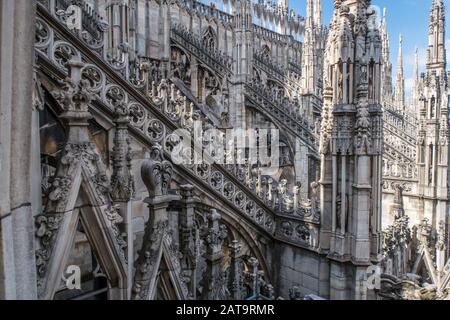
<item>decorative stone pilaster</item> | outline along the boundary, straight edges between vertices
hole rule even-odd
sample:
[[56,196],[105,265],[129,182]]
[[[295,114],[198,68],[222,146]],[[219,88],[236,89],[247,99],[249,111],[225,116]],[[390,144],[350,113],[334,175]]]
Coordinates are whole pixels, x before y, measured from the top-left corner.
[[109,25],[106,46],[107,44],[106,56],[105,58],[114,66],[118,68],[126,67],[126,75],[129,72],[127,63],[130,53],[132,52],[130,44],[130,26],[129,21],[130,17],[128,0],[109,0],[106,9],[106,14]]
[[221,215],[213,208],[208,216],[208,226],[203,230],[206,247],[206,260],[207,266],[203,282],[204,282],[202,294],[202,300],[225,300],[228,298],[229,294],[227,287],[227,274],[221,268],[221,264],[223,257],[223,242],[227,236],[228,232],[226,226],[220,224]]
[[238,241],[234,240],[229,246],[230,253],[230,257],[231,261],[230,261],[229,284],[229,289],[233,300],[242,300],[243,298],[242,294],[243,290],[243,273],[244,267],[241,252],[242,247]]
[[182,267],[184,272],[184,276],[190,278],[190,291],[195,299],[196,289],[196,278],[197,254],[195,246],[195,201],[193,194],[194,187],[191,185],[181,185],[182,209],[179,218],[179,224],[180,228],[179,232],[180,242],[180,251],[183,256],[182,263]]
[[[129,117],[129,110],[126,104],[120,102],[115,104],[114,117],[115,128],[114,143],[112,155],[112,168],[113,170],[111,180],[111,197],[119,212],[123,219],[122,230],[127,236],[127,240],[126,261],[134,261],[134,247],[133,249],[134,236],[132,226],[132,217],[131,204],[130,200],[134,197],[135,191],[135,187],[134,178],[132,174],[131,161],[131,153],[130,142],[128,134],[128,126],[130,122]],[[128,295],[131,296],[132,278],[130,275],[127,280],[128,282]],[[128,263],[128,274],[133,275],[133,263]]]
[[250,269],[248,274],[247,275],[247,281],[250,288],[251,296],[253,299],[257,299],[260,295],[260,276],[258,267],[259,265],[259,261],[255,258],[253,257],[248,260],[249,269]]
[[134,196],[135,190],[134,180],[131,169],[131,154],[130,141],[128,135],[129,115],[129,111],[126,105],[122,103],[120,103],[115,106],[115,110],[114,114],[115,116],[114,122],[116,126],[112,159],[113,171],[111,181],[111,196],[115,202],[128,202]]
[[397,277],[401,277],[408,272],[409,258],[408,252],[411,242],[411,231],[409,227],[409,217],[405,215],[403,204],[403,188],[399,185],[395,185],[395,191],[394,202],[391,213],[395,218],[394,224],[390,226],[384,231],[383,244],[383,249],[384,259],[383,263],[384,269],[384,273],[391,274]]

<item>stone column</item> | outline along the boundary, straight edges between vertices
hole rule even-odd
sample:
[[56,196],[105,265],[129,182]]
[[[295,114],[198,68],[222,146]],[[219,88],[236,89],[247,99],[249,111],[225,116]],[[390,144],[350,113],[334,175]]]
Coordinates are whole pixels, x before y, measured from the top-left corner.
[[301,199],[305,199],[308,198],[308,193],[309,183],[308,185],[309,177],[309,170],[308,147],[301,143],[301,139],[296,139],[296,148],[295,161],[296,181],[297,183],[301,182],[300,195]]
[[156,294],[159,265],[161,254],[163,237],[169,232],[169,225],[167,209],[171,201],[176,200],[175,196],[171,195],[164,195],[153,198],[147,198],[144,202],[148,204],[151,220],[147,223],[143,243],[143,247],[140,251],[138,260],[136,266],[136,271],[132,295],[132,299],[137,300],[153,300]]
[[170,73],[170,34],[171,30],[170,19],[170,5],[164,0],[160,6],[159,13],[159,30],[160,52],[160,58],[162,62],[163,78],[167,78]]
[[194,57],[192,57],[191,64],[191,91],[194,97],[199,98],[198,95],[198,63],[196,58]]
[[130,143],[128,135],[129,115],[129,111],[126,104],[120,103],[115,105],[114,120],[115,126],[114,145],[112,155],[112,163],[113,171],[111,181],[111,196],[114,203],[118,208],[123,219],[123,223],[120,230],[127,235],[127,251],[126,258],[128,262],[127,292],[129,298],[131,295],[134,255],[134,235],[132,225],[132,218],[131,199],[134,195],[135,191],[135,186],[131,166],[131,152]]
[[193,191],[194,187],[191,185],[181,185],[182,206],[183,206],[179,217],[180,235],[179,234],[180,242],[180,250],[183,255],[182,268],[186,275],[190,280],[190,290],[194,300],[196,298],[196,269],[197,263],[196,258],[194,233],[195,223],[195,201],[193,195]]
[[42,213],[42,185],[41,162],[40,133],[40,118],[39,116],[40,112],[44,110],[44,95],[38,75],[38,68],[35,64],[33,78],[33,92],[32,96],[33,100],[32,109],[32,118],[31,135],[34,139],[34,142],[31,147],[31,164],[30,168],[31,182],[31,204],[33,216],[36,216]]
[[333,178],[332,161],[330,152],[331,122],[331,111],[330,113],[333,93],[330,87],[324,89],[324,99],[323,118],[321,128],[321,144],[320,151],[321,155],[320,166],[320,210],[321,214],[320,243],[321,250],[330,250],[330,242],[333,225],[333,186]]
[[230,290],[231,295],[234,300],[243,300],[242,294],[243,284],[243,263],[241,253],[242,246],[240,245],[238,241],[234,240],[230,246],[229,244],[230,255],[231,259],[230,266],[230,275],[229,284]]
[[32,101],[34,41],[35,15],[35,1],[19,0],[0,0],[0,123],[0,167],[3,174],[0,184],[0,299],[35,299],[37,295],[34,247],[34,229],[31,204],[31,154],[33,141],[32,136]]
[[231,123],[234,128],[246,128],[245,90],[245,83],[250,80],[253,70],[253,48],[254,42],[253,27],[252,23],[253,19],[253,12],[252,5],[249,0],[236,2],[236,19],[234,19],[235,34],[233,46],[233,54],[234,66],[232,83],[230,93],[230,109]]

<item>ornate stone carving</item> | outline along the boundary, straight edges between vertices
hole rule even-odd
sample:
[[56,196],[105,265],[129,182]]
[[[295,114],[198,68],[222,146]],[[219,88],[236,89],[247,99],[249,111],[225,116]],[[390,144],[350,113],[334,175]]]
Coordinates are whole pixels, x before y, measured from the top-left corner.
[[229,296],[228,285],[228,275],[226,271],[222,270],[221,266],[221,262],[223,258],[223,248],[222,250],[223,243],[229,233],[226,226],[220,223],[221,215],[216,212],[213,208],[207,217],[208,221],[208,225],[203,228],[202,232],[206,247],[206,257],[207,265],[205,277],[203,280],[203,290],[202,295],[204,299],[211,300],[224,300]]
[[113,165],[113,172],[111,180],[111,195],[114,201],[127,202],[134,196],[135,189],[134,178],[131,169],[131,152],[130,141],[128,135],[129,115],[129,111],[126,105],[122,103],[118,103],[115,108],[115,118],[116,130],[114,138],[114,143],[112,159]]
[[204,230],[205,234],[205,241],[211,248],[211,250],[217,251],[217,248],[221,248],[224,240],[227,237],[228,233],[227,227],[223,224],[219,224],[220,218],[221,220],[221,215],[217,213],[217,211],[213,209],[208,216],[208,227]]
[[446,242],[447,238],[446,235],[446,231],[445,222],[442,220],[441,220],[438,225],[438,234],[436,246],[437,250],[442,251],[444,251],[446,247]]
[[242,247],[237,240],[235,240],[229,245],[231,261],[230,262],[229,283],[228,287],[233,299],[238,300],[242,300],[243,284],[243,279],[244,265],[242,257],[240,252]]
[[357,154],[367,154],[371,152],[371,148],[370,125],[370,120],[369,107],[368,102],[366,98],[362,98],[357,107],[357,114],[356,129],[357,135],[355,139],[355,146]]
[[66,25],[69,30],[81,31],[82,29],[82,10],[79,6],[75,5],[69,5],[66,10],[60,10],[55,13],[64,21]]
[[65,70],[69,69],[69,62],[73,59],[77,57],[79,57],[79,52],[71,45],[67,43],[63,42],[56,42],[53,46],[52,50],[53,56],[53,60],[57,63],[59,67]]
[[429,222],[428,218],[424,218],[421,222],[418,227],[418,239],[421,245],[428,247],[432,246],[434,241],[435,240],[433,236],[432,227]]
[[135,300],[147,300],[150,288],[149,286],[153,276],[154,268],[157,267],[156,263],[164,235],[170,230],[167,219],[156,223],[151,229],[147,239],[148,242],[144,243],[142,248],[141,255],[136,265],[136,273],[133,288],[133,294],[132,298]]
[[[40,215],[35,218],[36,236],[39,240],[40,248],[36,252],[36,261],[37,273],[40,278],[44,277],[46,273],[47,263],[50,258],[52,252],[53,244],[61,222],[63,218],[63,214],[56,214],[54,215]],[[41,283],[39,280],[38,284],[40,287]]]
[[384,233],[384,241],[383,252],[387,255],[392,255],[397,248],[406,246],[411,240],[411,231],[409,227],[409,217],[407,216],[397,218],[393,225],[388,227]]
[[173,172],[173,168],[172,164],[168,161],[164,160],[163,150],[160,145],[156,145],[151,148],[150,154],[150,159],[144,161],[142,167],[141,172],[144,182],[146,186],[149,191],[151,197],[156,196],[166,195],[168,191],[172,177]]
[[120,209],[119,206],[112,206],[105,210],[107,219],[111,222],[111,227],[116,243],[119,252],[124,262],[128,263],[127,258],[127,251],[126,249],[128,245],[126,239],[126,233],[122,233],[119,228],[119,225],[123,223],[123,219],[119,212]]

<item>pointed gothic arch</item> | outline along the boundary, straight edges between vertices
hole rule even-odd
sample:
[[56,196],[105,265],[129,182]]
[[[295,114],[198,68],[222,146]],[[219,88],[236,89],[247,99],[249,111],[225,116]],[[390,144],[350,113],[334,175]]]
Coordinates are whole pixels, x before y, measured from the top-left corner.
[[208,26],[204,32],[203,31],[202,42],[204,47],[209,51],[213,52],[217,50],[218,46],[218,41],[216,33],[211,26]]
[[74,172],[73,176],[66,178],[72,181],[71,187],[64,191],[56,189],[52,192],[63,192],[67,197],[60,198],[58,205],[49,204],[49,213],[37,218],[38,231],[49,229],[49,221],[54,220],[55,235],[51,237],[51,243],[47,246],[41,240],[40,247],[37,253],[38,267],[44,267],[39,262],[44,254],[49,254],[45,267],[46,272],[41,273],[42,277],[39,282],[41,298],[48,300],[53,299],[65,270],[80,218],[83,223],[90,244],[97,255],[99,264],[105,272],[109,283],[108,295],[110,299],[121,299],[126,298],[126,278],[125,257],[122,250],[123,243],[116,224],[122,219],[110,201],[99,195],[98,189],[99,187],[92,178],[92,172],[82,166],[75,163],[74,167],[70,168],[68,172]]
[[434,265],[433,258],[432,258],[428,249],[425,245],[422,245],[417,256],[412,269],[412,273],[415,274],[427,274],[432,282],[432,284],[438,285],[438,279]]

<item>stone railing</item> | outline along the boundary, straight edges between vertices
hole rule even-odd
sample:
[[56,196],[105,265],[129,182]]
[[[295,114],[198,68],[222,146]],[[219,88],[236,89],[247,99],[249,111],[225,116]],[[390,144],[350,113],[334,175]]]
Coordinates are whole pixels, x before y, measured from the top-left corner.
[[173,25],[171,31],[171,36],[172,40],[187,50],[214,70],[220,74],[223,75],[231,72],[232,66],[232,58],[218,50],[213,51],[203,45],[201,38],[195,35],[182,25]]
[[386,153],[390,154],[395,159],[399,157],[404,158],[407,162],[416,163],[417,146],[407,142],[405,142],[401,137],[397,136],[395,132],[385,126],[384,143]]
[[213,17],[226,24],[233,24],[233,16],[225,12],[220,10],[216,7],[214,3],[212,3],[209,5],[196,0],[190,1],[182,0],[178,0],[178,3],[182,5],[187,11],[192,12],[198,15],[204,16],[209,18]]
[[302,72],[302,68],[297,62],[290,58],[288,63],[289,65],[288,69],[292,72],[296,73],[296,74],[301,76]]
[[[86,63],[82,71],[83,79],[87,80],[97,107],[104,108],[105,115],[114,110],[114,105],[126,104],[130,112],[130,134],[151,145],[160,144],[169,152],[177,142],[173,131],[179,129],[192,130],[192,123],[197,119],[202,119],[202,127],[205,131],[215,125],[199,110],[194,109],[193,104],[174,85],[165,80],[150,83],[150,77],[143,72],[142,79],[147,79],[137,84],[115,68],[104,56],[95,52],[78,32],[69,32],[61,18],[52,14],[40,4],[38,10],[36,42],[36,50],[40,60],[57,70],[54,76],[66,71],[68,62],[76,56]],[[316,228],[320,223],[320,214],[316,197],[310,200],[300,198],[298,186],[288,192],[285,180],[278,183],[258,174],[259,170],[247,164],[228,167],[219,164],[203,165],[177,166],[181,174],[191,179],[192,183],[209,190],[208,195],[225,201],[257,226],[273,236],[282,228],[275,224],[287,222],[298,225],[302,224],[308,228]],[[281,240],[306,247],[306,242],[298,238],[298,233],[284,232]],[[309,243],[317,244],[312,232]],[[308,132],[307,138],[311,133],[303,127],[299,132]]]
[[[202,165],[191,165],[187,167],[203,174],[210,173],[214,166],[221,167],[243,185],[253,196],[261,201],[269,208],[278,213],[289,216],[294,216],[309,222],[319,223],[320,217],[317,213],[316,206],[312,204],[313,200],[302,199],[299,192],[301,188],[294,186],[292,190],[288,190],[286,181],[277,182],[267,176],[262,175],[263,168],[250,164],[248,160],[240,158],[242,153],[238,149],[228,150],[227,148],[223,159],[225,163],[238,163],[236,164],[214,164],[210,166]],[[167,110],[170,114],[171,119],[175,120],[180,118],[179,126],[190,132],[194,129],[194,121],[201,120],[202,128],[204,130],[215,128],[215,124],[200,109],[196,108],[196,104],[188,99],[174,84],[167,86],[165,84],[154,86],[150,95],[153,102],[157,105],[162,105],[161,109]],[[224,178],[222,174],[217,172],[210,177],[213,184],[220,183]],[[202,152],[205,156],[209,154],[206,150],[211,141],[202,141],[205,148]],[[247,214],[251,214],[253,203],[244,208]],[[172,106],[177,101],[183,105],[181,108]],[[206,163],[215,163],[212,157],[207,159]],[[179,117],[173,116],[174,111],[181,112]]]
[[286,45],[289,45],[292,49],[301,50],[302,46],[302,43],[294,39],[292,36],[288,35],[284,35],[270,30],[258,25],[254,24],[253,27],[253,31],[256,37],[260,37],[267,40],[272,41]]
[[[412,146],[415,146],[417,141],[416,137],[411,135],[413,131],[413,129],[410,130],[410,133],[407,133],[407,131],[403,131],[403,127],[401,124],[394,122],[389,121],[387,118],[384,118],[384,125],[385,129],[398,137],[403,141],[408,144]],[[417,134],[417,129],[415,131]]]
[[[383,121],[385,133],[384,136],[384,144],[385,154],[397,162],[401,159],[403,159],[402,163],[411,164],[415,164],[417,159],[417,130],[416,119],[413,115],[405,113],[400,113],[389,106],[387,106],[383,116]],[[405,170],[397,170],[395,177],[398,177],[398,172],[402,172]],[[407,174],[408,178],[417,178],[409,174]]]
[[286,86],[290,91],[295,92],[300,92],[301,74],[294,72],[292,72],[291,68],[285,68],[283,65],[274,63],[270,58],[268,58],[259,52],[254,54],[254,65],[261,70],[270,75],[270,76]]
[[274,122],[279,122],[279,124],[291,131],[293,135],[299,138],[316,153],[318,146],[318,138],[315,132],[315,128],[314,124],[309,123],[306,117],[307,113],[302,107],[301,102],[291,102],[286,96],[279,97],[277,92],[273,92],[256,81],[247,83],[247,97],[253,101],[257,107],[260,107],[272,117]]
[[53,5],[54,13],[64,21],[73,13],[70,9],[70,6],[75,5],[81,9],[82,30],[81,34],[86,43],[95,50],[100,49],[104,43],[104,33],[108,26],[107,22],[97,13],[83,0],[70,1],[70,0],[45,0],[40,2],[46,2],[50,5]]
[[388,178],[396,179],[417,180],[418,178],[418,168],[416,164],[408,162],[403,162],[395,160],[384,159],[383,164],[383,177]]
[[[234,16],[219,9],[218,9],[214,3],[206,4],[196,0],[191,1],[181,0],[177,0],[178,4],[187,11],[204,17],[208,17],[208,19],[214,18],[226,25],[233,26]],[[264,38],[286,44],[290,44],[292,48],[301,49],[301,42],[294,39],[294,37],[288,35],[284,35],[270,30],[256,24],[253,24],[253,30],[256,35]],[[288,24],[296,29],[299,34],[304,25],[305,18],[297,15],[293,15],[293,11],[288,18]],[[255,3],[255,7],[259,6]]]
[[282,64],[278,64],[274,63],[271,59],[267,57],[263,54],[259,52],[255,52],[254,57],[255,61],[265,65],[273,71],[277,73],[283,77],[283,78],[286,77],[287,72],[286,72],[285,68]]
[[[129,75],[129,66],[135,62],[130,60],[129,47],[127,43],[118,44],[116,48],[107,48],[107,31],[110,30],[109,25],[85,0],[77,0],[73,1],[67,0],[37,0],[46,9],[44,15],[49,15],[57,19],[64,27],[65,31],[69,31],[91,49],[91,51],[105,60],[111,68],[120,73],[122,77],[128,79]],[[67,57],[73,54],[75,48],[68,46],[61,47],[55,46],[55,52],[50,53],[67,62]],[[51,39],[51,34],[45,34],[48,30],[43,28],[39,29],[41,42],[40,46],[42,50],[47,47],[46,39]],[[59,64],[62,68],[66,69],[66,66]],[[81,15],[76,11],[81,10]],[[53,42],[50,46],[52,48]]]
[[387,109],[387,112],[384,112],[384,124],[390,126],[390,128],[394,129],[396,133],[409,143],[414,144],[416,143],[416,136],[418,127],[416,118],[409,115],[401,115],[394,111]]

